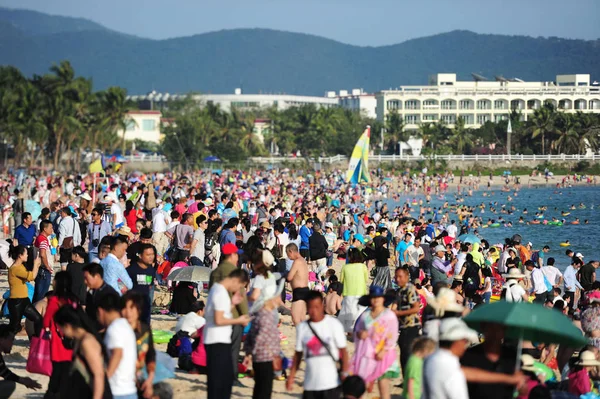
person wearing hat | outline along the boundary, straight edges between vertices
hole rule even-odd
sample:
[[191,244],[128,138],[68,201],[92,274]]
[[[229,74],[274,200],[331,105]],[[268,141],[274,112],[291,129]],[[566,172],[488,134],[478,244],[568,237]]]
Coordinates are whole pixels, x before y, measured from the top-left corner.
[[508,274],[503,274],[503,277],[507,280],[503,287],[501,295],[501,299],[503,299],[509,302],[528,302],[528,297],[527,293],[523,287],[519,283],[520,280],[526,278],[526,276],[520,272],[518,268],[514,267],[509,270]]
[[592,392],[593,386],[589,373],[592,370],[599,366],[600,364],[595,353],[589,350],[580,352],[578,360],[575,364],[575,368],[571,369],[568,375],[568,389],[569,393],[579,396],[588,394],[588,393]]
[[[387,308],[394,300],[394,295],[386,295],[383,287],[372,285],[368,294],[359,299],[359,305],[369,307],[357,320],[354,329],[355,352],[350,364],[351,374],[361,376],[367,385],[377,382],[381,399],[390,399],[390,379],[400,377],[400,366],[398,360],[397,342],[398,336],[398,319],[393,311]],[[377,365],[371,364],[374,358]]]
[[[238,268],[239,254],[243,252],[238,249],[236,245],[231,243],[227,243],[221,247],[221,258],[218,267],[213,270],[209,278],[209,290],[215,284],[226,278],[232,272]],[[242,325],[233,325],[231,331],[232,368],[234,375],[234,380],[237,381],[238,357],[240,349],[243,330]],[[233,307],[231,312],[234,319],[248,314],[248,303],[245,285],[238,290],[241,297],[241,301]]]
[[471,329],[459,318],[450,318],[442,320],[440,325],[439,342],[439,349],[425,360],[423,375],[424,379],[423,390],[424,398],[445,399],[468,399],[469,397],[465,375],[462,370],[459,360],[465,353],[469,345],[479,342],[478,336],[477,332]]
[[457,261],[456,257],[449,261],[445,261],[446,249],[443,245],[437,245],[434,250],[435,256],[430,269],[431,273],[431,277],[432,285],[436,286],[435,285],[440,282],[448,284],[448,273],[452,270]]
[[270,398],[272,394],[273,382],[273,374],[276,369],[281,369],[281,349],[279,331],[277,327],[277,320],[273,315],[276,311],[286,282],[282,279],[279,285],[267,285],[262,292],[260,298],[256,300],[250,310],[254,317],[249,331],[245,338],[244,347],[245,356],[244,361],[245,366],[252,368],[255,382],[253,390],[253,398]]
[[535,365],[535,360],[532,355],[526,354],[521,354],[521,370],[527,379],[526,388],[520,390],[517,399],[529,399],[529,394],[533,388],[541,384],[537,376],[536,371]]

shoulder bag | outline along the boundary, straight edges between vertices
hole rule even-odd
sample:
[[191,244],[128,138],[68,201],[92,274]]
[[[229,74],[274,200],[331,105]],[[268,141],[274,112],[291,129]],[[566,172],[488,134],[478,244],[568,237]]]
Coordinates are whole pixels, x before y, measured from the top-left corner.
[[307,324],[314,336],[318,339],[321,344],[326,350],[328,354],[337,366],[336,369],[341,382],[342,378],[341,361],[339,365],[338,364],[339,360],[336,360],[331,351],[329,347],[321,338],[316,332],[309,321],[307,321]]

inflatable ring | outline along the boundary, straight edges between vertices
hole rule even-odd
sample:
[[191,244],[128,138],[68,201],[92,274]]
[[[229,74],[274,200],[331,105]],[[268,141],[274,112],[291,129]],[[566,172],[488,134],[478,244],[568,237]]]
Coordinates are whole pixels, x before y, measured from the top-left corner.
[[571,245],[569,244],[571,243],[563,242],[559,244],[561,247],[567,247]]
[[168,343],[172,337],[173,337],[174,333],[170,331],[160,330],[152,330],[152,336],[154,343]]
[[494,223],[489,226],[495,228],[497,227],[500,227],[500,223]]
[[533,365],[534,371],[534,372],[538,377],[541,376],[543,381],[546,382],[555,379],[556,377],[552,369],[546,365],[540,362],[535,361]]
[[563,215],[561,216],[569,216],[570,214],[570,212],[566,212],[561,214]]

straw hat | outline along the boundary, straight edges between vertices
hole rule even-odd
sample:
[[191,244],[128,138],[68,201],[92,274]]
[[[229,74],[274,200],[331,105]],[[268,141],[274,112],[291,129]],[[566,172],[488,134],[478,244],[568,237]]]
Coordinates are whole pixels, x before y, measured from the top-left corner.
[[522,362],[521,370],[533,372],[537,371],[534,367],[534,364],[535,360],[531,355],[527,354],[523,354],[522,356],[521,354],[521,364]]
[[428,299],[428,304],[430,304],[435,311],[435,315],[438,317],[442,317],[446,312],[462,313],[465,309],[463,305],[458,304],[457,299],[456,293],[452,290],[444,287],[440,289],[436,297]]
[[579,359],[576,363],[576,365],[581,366],[600,366],[600,361],[596,360],[596,355],[591,351],[584,351],[579,354]]
[[449,341],[453,342],[458,341],[465,339],[474,344],[479,342],[479,338],[478,333],[474,330],[469,328],[464,321],[458,318],[449,318],[441,320],[440,327],[439,341]]
[[129,227],[125,225],[121,227],[115,231],[115,235],[123,235],[128,237],[131,238],[134,236]]
[[275,260],[273,255],[272,254],[269,250],[263,250],[262,253],[262,261],[265,266],[270,267],[275,264]]
[[516,279],[525,278],[526,276],[520,272],[521,271],[517,268],[511,268],[507,274],[503,274],[502,276],[507,279]]
[[82,199],[84,199],[88,201],[92,201],[92,199],[88,193],[86,192],[80,195],[81,200]]

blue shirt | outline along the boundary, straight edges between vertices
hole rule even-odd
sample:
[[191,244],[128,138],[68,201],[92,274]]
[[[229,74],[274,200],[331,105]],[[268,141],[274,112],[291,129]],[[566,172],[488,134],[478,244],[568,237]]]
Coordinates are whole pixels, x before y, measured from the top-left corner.
[[[111,233],[111,225],[103,219],[99,225],[92,222],[88,226],[88,236],[89,238],[88,251],[91,252],[97,253],[99,244],[102,239],[103,238]],[[98,239],[98,246],[94,246],[93,241]]]
[[299,235],[301,239],[300,249],[304,249],[308,250],[309,248],[309,239],[312,234],[312,231],[305,225],[304,225],[300,228]]
[[404,258],[404,253],[407,248],[413,244],[411,242],[407,243],[403,240],[396,246],[396,251],[398,254],[401,266],[402,265],[406,263],[409,260]]
[[221,234],[219,242],[221,246],[221,247],[228,243],[236,244],[236,238],[235,234],[232,230],[228,229],[224,229]]
[[128,289],[132,289],[133,283],[130,277],[125,268],[116,257],[116,256],[111,253],[106,257],[100,263],[103,268],[104,272],[104,281],[114,289],[121,295],[121,289],[118,282],[120,280]]
[[22,224],[16,227],[14,236],[17,240],[20,245],[29,246],[33,245],[36,231],[35,225],[31,225],[27,228]]

